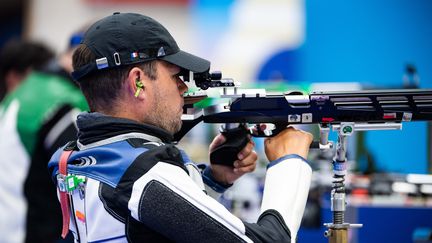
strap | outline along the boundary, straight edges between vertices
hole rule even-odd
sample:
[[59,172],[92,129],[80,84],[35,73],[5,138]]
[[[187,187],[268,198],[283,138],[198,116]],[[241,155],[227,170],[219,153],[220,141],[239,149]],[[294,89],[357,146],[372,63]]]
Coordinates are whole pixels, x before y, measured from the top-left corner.
[[[60,201],[62,213],[63,222],[62,233],[61,235],[63,239],[64,238],[66,237],[69,230],[70,217],[69,198],[67,191],[65,191],[59,190],[60,197]],[[62,176],[66,176],[67,174],[67,161],[73,151],[74,150],[70,150],[66,151],[63,151],[63,152],[60,158],[59,167],[59,171]]]
[[[65,147],[61,155],[59,163],[59,169],[60,177],[63,181],[58,181],[58,185],[60,197],[60,201],[62,213],[63,222],[62,233],[61,235],[64,239],[67,235],[69,230],[70,216],[69,197],[67,191],[65,187],[65,181],[64,179],[67,175],[67,161],[73,151],[73,147],[71,143],[70,143],[65,146]],[[63,185],[60,184],[63,183]]]

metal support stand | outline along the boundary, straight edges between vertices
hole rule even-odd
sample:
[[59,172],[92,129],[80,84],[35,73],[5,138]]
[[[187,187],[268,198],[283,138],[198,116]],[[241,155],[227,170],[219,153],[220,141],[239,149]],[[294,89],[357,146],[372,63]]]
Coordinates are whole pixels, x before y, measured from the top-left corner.
[[[333,125],[332,129],[338,132],[338,140],[336,149],[336,155],[332,163],[333,167],[334,177],[331,194],[331,210],[333,214],[333,222],[324,224],[328,229],[324,235],[329,239],[329,243],[348,243],[348,228],[358,228],[362,227],[362,224],[352,224],[345,222],[344,215],[345,217],[346,201],[345,186],[344,182],[347,171],[347,161],[346,156],[347,140],[355,131],[378,130],[397,130],[402,128],[402,124],[358,124],[348,122],[338,125]],[[323,126],[321,128],[321,136],[324,135],[319,142],[324,142],[328,143],[328,128]]]
[[361,227],[361,224],[352,224],[346,223],[344,219],[346,203],[345,198],[345,186],[344,182],[347,171],[346,146],[347,148],[347,137],[352,135],[354,131],[354,123],[344,123],[340,125],[338,133],[338,140],[336,149],[336,155],[333,161],[333,167],[334,177],[331,194],[331,210],[333,214],[333,222],[324,224],[329,229],[325,232],[325,236],[329,238],[329,243],[348,243],[348,229],[352,227]]

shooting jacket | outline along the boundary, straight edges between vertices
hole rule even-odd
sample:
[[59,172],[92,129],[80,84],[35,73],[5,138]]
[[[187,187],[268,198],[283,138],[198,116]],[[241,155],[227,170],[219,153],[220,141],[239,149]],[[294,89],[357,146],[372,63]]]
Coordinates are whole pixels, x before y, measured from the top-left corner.
[[[257,223],[245,223],[232,214],[214,198],[226,189],[212,178],[208,167],[197,167],[184,153],[171,143],[172,136],[157,127],[141,124],[125,119],[109,117],[96,113],[82,113],[78,118],[79,137],[75,150],[68,159],[68,173],[85,179],[85,185],[71,193],[71,222],[70,229],[78,242],[245,242],[290,242],[292,234],[292,224],[284,218],[285,210],[281,211],[278,207],[269,207],[263,202],[264,209]],[[288,202],[281,197],[282,203],[290,203],[283,206],[288,209],[291,218],[295,218],[296,211],[300,211],[300,218],[295,219],[300,223],[308,191],[305,197],[301,198],[295,195],[296,200]],[[301,171],[292,171],[307,176],[311,168],[296,155],[275,161],[275,167],[286,162],[303,165]],[[60,148],[53,156],[49,164],[49,169],[55,182],[59,172],[58,163],[62,152]],[[295,202],[300,200],[302,205],[298,207]],[[277,195],[268,202],[278,200]]]

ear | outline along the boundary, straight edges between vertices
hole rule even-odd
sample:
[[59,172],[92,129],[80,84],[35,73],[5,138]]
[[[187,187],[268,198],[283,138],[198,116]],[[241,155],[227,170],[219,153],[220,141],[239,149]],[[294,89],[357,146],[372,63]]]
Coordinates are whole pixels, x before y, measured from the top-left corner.
[[129,72],[127,78],[128,88],[132,97],[133,95],[135,99],[143,99],[145,98],[145,94],[144,89],[145,89],[144,82],[145,77],[146,77],[141,69],[137,67],[133,67]]

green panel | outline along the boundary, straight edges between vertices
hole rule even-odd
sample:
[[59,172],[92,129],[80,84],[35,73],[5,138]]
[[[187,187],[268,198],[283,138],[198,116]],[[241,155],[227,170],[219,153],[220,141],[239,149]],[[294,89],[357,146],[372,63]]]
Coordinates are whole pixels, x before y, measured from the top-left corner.
[[32,154],[35,146],[37,133],[43,124],[62,106],[66,104],[69,104],[81,110],[87,110],[88,108],[84,98],[80,90],[69,81],[65,79],[53,75],[34,72],[27,77],[25,81],[13,92],[6,97],[2,105],[3,107],[7,107],[10,103],[12,101],[17,99],[20,104],[20,109],[18,113],[18,131],[22,142],[28,153]]

